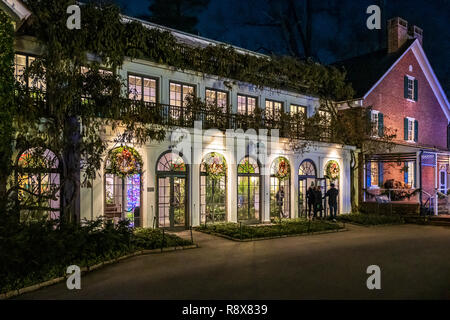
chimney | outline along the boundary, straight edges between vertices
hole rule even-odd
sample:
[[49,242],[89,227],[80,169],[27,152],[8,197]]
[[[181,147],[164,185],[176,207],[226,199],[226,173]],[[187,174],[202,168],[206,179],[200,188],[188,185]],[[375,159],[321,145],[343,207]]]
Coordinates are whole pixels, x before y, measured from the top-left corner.
[[392,53],[397,51],[408,39],[408,22],[400,17],[394,17],[396,18],[389,19],[387,24],[388,36],[388,53]]
[[408,22],[400,17],[394,17],[396,18],[389,19],[387,23],[388,37],[388,53],[392,53],[397,51],[408,39],[418,39],[421,45],[423,44],[423,30],[415,25],[410,25],[408,28]]
[[410,38],[414,39],[418,39],[422,47],[423,43],[423,30],[415,25],[411,25],[413,26],[409,26],[408,33]]

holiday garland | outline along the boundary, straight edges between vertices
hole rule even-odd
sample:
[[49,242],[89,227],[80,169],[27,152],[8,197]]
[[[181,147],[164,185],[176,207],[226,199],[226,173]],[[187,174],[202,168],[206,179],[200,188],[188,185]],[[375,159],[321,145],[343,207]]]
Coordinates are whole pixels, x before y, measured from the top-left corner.
[[109,152],[108,161],[107,172],[118,176],[123,178],[127,176],[137,174],[141,172],[142,164],[142,159],[138,152],[134,148],[125,146],[121,146],[114,149]]
[[339,166],[339,165],[335,160],[331,160],[327,163],[326,168],[326,172],[325,177],[332,181],[333,181],[339,178],[340,171]]

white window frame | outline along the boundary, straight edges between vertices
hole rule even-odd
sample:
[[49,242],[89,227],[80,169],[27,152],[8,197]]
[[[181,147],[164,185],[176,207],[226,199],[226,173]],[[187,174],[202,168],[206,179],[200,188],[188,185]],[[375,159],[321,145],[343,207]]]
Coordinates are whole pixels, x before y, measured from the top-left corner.
[[416,118],[406,117],[408,120],[408,137],[407,142],[412,143],[416,143],[416,141],[414,141],[415,123]]
[[380,112],[376,110],[371,110],[371,114],[372,132],[372,137],[376,137],[377,139],[379,136],[378,127],[379,119],[379,114]]
[[414,188],[415,186],[415,178],[414,180],[415,174],[415,165],[414,161],[408,161],[407,164],[408,185],[410,188]]
[[[414,77],[407,75],[406,75],[408,79],[408,96],[407,100],[411,102],[417,102],[414,100],[415,90],[414,92],[415,88],[414,83],[415,77]],[[411,84],[411,88],[410,86]]]

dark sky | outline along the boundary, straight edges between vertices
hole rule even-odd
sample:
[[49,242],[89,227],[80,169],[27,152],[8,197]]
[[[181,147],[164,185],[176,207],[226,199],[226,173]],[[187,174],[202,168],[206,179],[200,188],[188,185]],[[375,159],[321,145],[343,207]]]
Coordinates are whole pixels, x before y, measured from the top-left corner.
[[[366,20],[369,15],[366,12],[367,7],[380,1],[375,0],[320,0],[326,10],[314,14],[312,40],[313,50],[317,59],[324,63],[330,63],[338,60],[365,53],[379,48],[379,32],[385,37],[386,30],[384,24],[381,31],[367,30],[366,25]],[[274,28],[252,26],[248,23],[262,22],[269,13],[268,2],[273,0],[211,0],[208,6],[199,16],[199,22],[197,28],[202,36],[229,43],[252,50],[269,50],[279,54],[286,54],[286,48],[278,30]],[[383,19],[399,16],[423,29],[424,35],[424,49],[442,85],[449,96],[450,90],[450,67],[449,63],[450,41],[450,34],[448,24],[450,20],[450,0],[435,0],[431,1],[415,0],[385,0],[385,5],[382,15]],[[134,16],[149,14],[149,5],[152,0],[114,0],[124,9],[124,13]],[[295,1],[301,4],[300,0]]]

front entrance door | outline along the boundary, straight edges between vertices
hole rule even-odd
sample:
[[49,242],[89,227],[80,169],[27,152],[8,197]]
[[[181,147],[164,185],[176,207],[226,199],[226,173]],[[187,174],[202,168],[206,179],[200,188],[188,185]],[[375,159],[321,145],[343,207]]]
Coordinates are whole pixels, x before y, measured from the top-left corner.
[[158,177],[158,226],[164,228],[175,228],[179,227],[188,228],[188,214],[186,196],[186,177],[168,176],[170,177]]
[[[313,207],[311,203],[311,208],[310,210],[307,198],[307,190],[313,183],[314,187],[320,185],[322,189],[322,197],[325,197],[327,183],[325,178],[306,177],[299,177],[299,190],[298,197],[299,217],[308,217],[308,215],[312,216],[313,212]],[[325,199],[323,199],[323,205],[324,211],[323,210],[324,215],[327,212]]]
[[447,174],[446,170],[440,170],[439,175],[439,191],[442,193],[447,194]]

